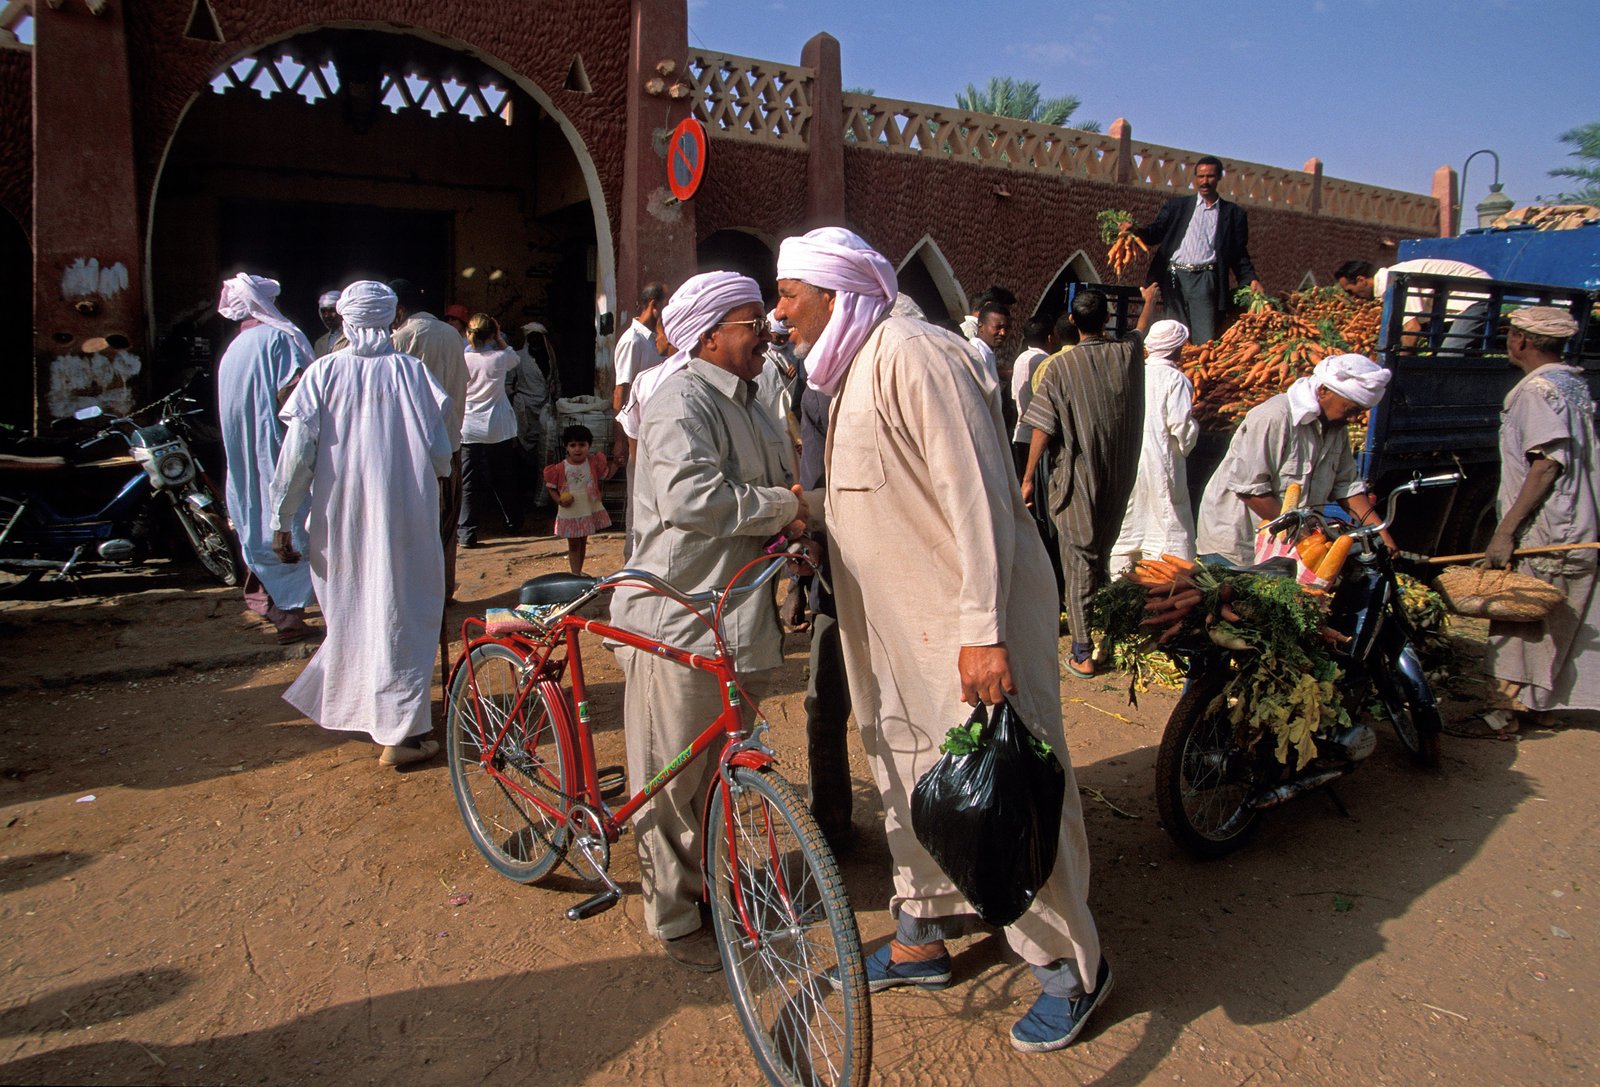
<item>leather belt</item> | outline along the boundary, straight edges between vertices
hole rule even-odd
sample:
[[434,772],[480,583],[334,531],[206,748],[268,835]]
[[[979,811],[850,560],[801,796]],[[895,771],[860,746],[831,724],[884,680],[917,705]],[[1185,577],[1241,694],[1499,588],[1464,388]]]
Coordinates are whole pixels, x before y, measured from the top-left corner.
[[1170,261],[1168,266],[1174,269],[1191,273],[1207,271],[1213,269],[1216,265],[1215,261],[1199,264],[1184,264],[1174,261]]

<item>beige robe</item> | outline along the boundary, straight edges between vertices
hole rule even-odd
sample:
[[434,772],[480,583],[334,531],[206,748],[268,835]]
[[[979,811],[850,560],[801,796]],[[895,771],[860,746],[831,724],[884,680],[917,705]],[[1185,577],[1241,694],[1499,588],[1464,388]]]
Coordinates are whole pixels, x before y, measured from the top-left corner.
[[1088,901],[1090,857],[1060,712],[1055,584],[1048,559],[1017,488],[1002,422],[997,381],[957,336],[921,322],[892,316],[879,324],[856,356],[834,402],[826,455],[826,513],[841,636],[856,719],[885,805],[887,838],[895,866],[891,911],[923,919],[975,913],[916,839],[911,826],[910,796],[918,778],[935,764],[946,730],[965,721],[971,710],[962,703],[956,660],[961,646],[1006,643],[1019,692],[1012,701],[1033,733],[1049,744],[1067,772],[1057,863],[1029,911],[1005,932],[1011,945],[1029,964],[1043,965],[1074,958],[1083,979],[1095,979],[1101,951]]

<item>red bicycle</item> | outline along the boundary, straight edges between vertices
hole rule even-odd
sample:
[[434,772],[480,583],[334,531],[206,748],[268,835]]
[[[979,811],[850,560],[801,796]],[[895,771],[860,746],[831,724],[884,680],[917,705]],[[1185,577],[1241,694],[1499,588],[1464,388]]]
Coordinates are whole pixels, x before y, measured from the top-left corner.
[[[452,787],[474,845],[498,872],[517,882],[535,883],[563,864],[603,889],[565,912],[569,920],[585,919],[615,906],[622,892],[609,873],[611,850],[636,812],[681,771],[724,739],[701,827],[702,873],[714,934],[739,1018],[768,1082],[789,1085],[865,1084],[870,1074],[871,1011],[858,934],[836,862],[796,788],[774,768],[775,753],[762,741],[764,719],[747,729],[742,711],[745,699],[723,641],[721,617],[731,598],[760,590],[793,554],[780,552],[755,559],[724,588],[686,596],[650,573],[627,569],[603,579],[566,574],[543,575],[522,585],[519,608],[491,620],[470,618],[463,627],[464,649],[452,672],[447,709],[447,747]],[[579,636],[584,631],[715,676],[722,692],[722,711],[691,743],[617,808],[606,803],[595,761]],[[695,654],[579,613],[582,608],[623,584],[643,586],[697,612],[709,606],[717,656]],[[746,586],[735,588],[744,573],[764,563],[768,568]]]

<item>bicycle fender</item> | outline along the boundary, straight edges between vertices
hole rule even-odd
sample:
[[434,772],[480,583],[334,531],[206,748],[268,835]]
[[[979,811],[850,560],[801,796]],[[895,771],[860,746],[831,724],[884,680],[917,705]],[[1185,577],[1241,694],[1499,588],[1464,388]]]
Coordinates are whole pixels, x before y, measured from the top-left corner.
[[1434,707],[1435,699],[1415,645],[1406,637],[1396,624],[1387,624],[1379,649],[1389,666],[1390,675],[1406,700],[1417,706]]
[[[709,870],[711,835],[719,833],[727,833],[727,827],[712,827],[709,823],[713,800],[718,790],[725,788],[722,767],[737,767],[756,771],[760,771],[774,765],[775,761],[772,756],[760,750],[745,748],[725,757],[719,765],[719,772],[713,776],[708,784],[700,839],[700,864],[704,887],[709,887],[709,881],[705,878]],[[728,811],[728,805],[723,805],[724,811]]]

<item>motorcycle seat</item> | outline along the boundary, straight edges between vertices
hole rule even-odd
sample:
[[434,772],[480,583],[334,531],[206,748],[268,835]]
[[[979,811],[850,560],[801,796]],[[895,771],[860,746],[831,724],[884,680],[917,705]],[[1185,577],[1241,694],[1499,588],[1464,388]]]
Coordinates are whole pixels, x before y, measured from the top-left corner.
[[529,579],[519,589],[519,603],[525,606],[544,606],[564,604],[576,599],[593,588],[598,579],[594,577],[567,573],[552,573]]

